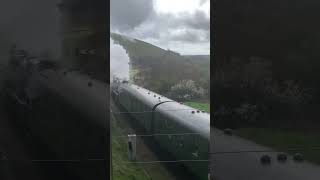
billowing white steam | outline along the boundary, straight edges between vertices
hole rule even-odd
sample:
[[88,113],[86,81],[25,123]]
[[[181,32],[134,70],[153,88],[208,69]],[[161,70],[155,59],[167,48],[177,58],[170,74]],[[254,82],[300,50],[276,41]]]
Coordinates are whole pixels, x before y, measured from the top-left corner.
[[119,45],[114,43],[114,42],[111,37],[110,40],[110,70],[111,76],[109,77],[113,78],[114,76],[119,78],[129,80],[129,59],[128,55],[123,47]]

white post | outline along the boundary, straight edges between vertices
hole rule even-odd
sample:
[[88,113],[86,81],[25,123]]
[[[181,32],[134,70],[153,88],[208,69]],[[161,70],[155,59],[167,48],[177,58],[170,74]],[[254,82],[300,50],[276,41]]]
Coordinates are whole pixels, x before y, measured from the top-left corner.
[[130,161],[132,161],[136,160],[136,135],[134,134],[130,134],[132,135],[128,135],[128,157]]

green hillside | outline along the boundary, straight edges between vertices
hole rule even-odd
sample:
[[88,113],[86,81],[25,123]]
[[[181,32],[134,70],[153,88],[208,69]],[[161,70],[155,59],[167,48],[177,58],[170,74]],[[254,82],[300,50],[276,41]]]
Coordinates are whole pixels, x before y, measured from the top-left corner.
[[209,91],[210,69],[208,65],[210,63],[209,57],[205,64],[202,58],[196,61],[197,57],[183,56],[178,53],[168,50],[163,49],[143,41],[137,39],[133,39],[125,36],[114,33],[111,33],[111,37],[114,41],[116,43],[120,45],[125,49],[129,56],[130,60],[131,81],[144,87],[165,95],[168,94],[171,87],[183,80],[193,80],[197,86]]
[[190,60],[190,61],[199,64],[197,63],[204,64],[202,63],[209,64],[210,64],[210,55],[184,55],[184,57]]

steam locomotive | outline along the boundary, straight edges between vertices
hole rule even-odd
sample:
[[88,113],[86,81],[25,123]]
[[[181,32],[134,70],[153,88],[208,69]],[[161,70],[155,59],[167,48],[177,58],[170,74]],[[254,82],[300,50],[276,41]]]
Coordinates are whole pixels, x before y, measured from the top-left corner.
[[[58,175],[57,168],[54,162],[69,162],[63,163],[59,166],[59,171],[62,177],[68,178],[65,173],[71,174],[79,179],[101,179],[106,177],[106,168],[109,156],[107,144],[109,136],[108,135],[109,129],[107,120],[109,116],[108,105],[109,101],[108,96],[109,87],[107,83],[95,79],[85,73],[75,69],[69,69],[61,68],[58,64],[51,60],[45,60],[38,57],[31,58],[28,55],[24,56],[13,56],[16,61],[8,66],[8,70],[4,92],[6,96],[5,104],[12,117],[12,123],[16,126],[23,136],[31,136],[28,146],[31,158],[38,160],[47,166],[50,176],[54,177]],[[54,179],[61,179],[61,176]]]

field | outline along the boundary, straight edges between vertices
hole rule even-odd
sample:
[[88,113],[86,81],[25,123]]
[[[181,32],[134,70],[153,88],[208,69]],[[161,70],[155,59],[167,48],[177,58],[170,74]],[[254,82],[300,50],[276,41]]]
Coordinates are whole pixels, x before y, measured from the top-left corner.
[[185,102],[184,104],[188,105],[189,106],[197,109],[202,110],[206,112],[210,113],[210,105],[209,103],[193,102]]
[[[290,154],[299,153],[303,154],[305,159],[315,163],[320,164],[320,156],[319,149],[314,149],[315,147],[320,148],[320,134],[315,134],[303,132],[298,132],[286,130],[278,129],[253,128],[252,128],[243,128],[237,130],[237,134],[243,137],[251,140],[255,142],[275,149],[280,151],[287,152]],[[289,150],[294,148],[298,149],[300,150]]]

